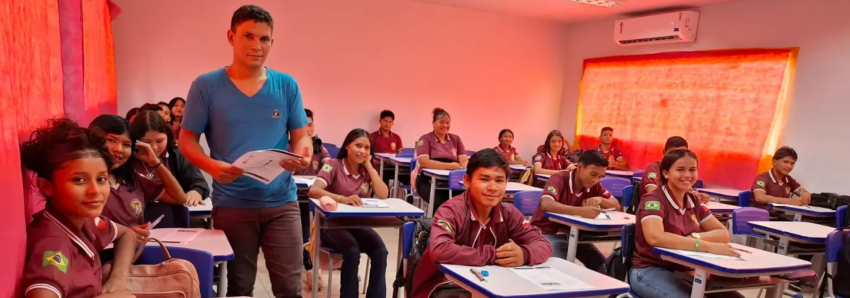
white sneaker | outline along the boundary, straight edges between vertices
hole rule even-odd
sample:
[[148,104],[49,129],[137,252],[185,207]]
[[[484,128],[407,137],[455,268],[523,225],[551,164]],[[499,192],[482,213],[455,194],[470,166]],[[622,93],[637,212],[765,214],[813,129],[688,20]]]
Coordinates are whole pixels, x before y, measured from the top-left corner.
[[[302,274],[302,281],[305,285],[307,289],[312,290],[313,282],[313,270],[304,270],[304,274]],[[324,283],[325,283],[322,276],[322,271],[323,270],[319,269],[318,286],[318,290],[321,291],[324,287]]]

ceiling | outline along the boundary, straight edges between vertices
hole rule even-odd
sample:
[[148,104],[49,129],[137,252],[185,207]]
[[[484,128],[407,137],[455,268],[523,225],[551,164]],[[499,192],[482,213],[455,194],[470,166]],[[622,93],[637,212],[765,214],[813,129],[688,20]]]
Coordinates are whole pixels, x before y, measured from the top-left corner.
[[416,0],[414,1],[426,2],[473,10],[511,14],[557,21],[567,23],[586,21],[598,19],[613,18],[617,16],[656,12],[661,10],[697,7],[713,3],[724,2],[733,0],[620,0],[624,4],[610,8],[562,0]]

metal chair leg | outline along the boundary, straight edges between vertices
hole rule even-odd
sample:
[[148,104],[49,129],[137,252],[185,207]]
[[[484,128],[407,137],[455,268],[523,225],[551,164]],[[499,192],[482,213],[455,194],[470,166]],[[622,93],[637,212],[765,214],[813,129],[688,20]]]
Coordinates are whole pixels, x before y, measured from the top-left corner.
[[363,294],[365,294],[367,289],[368,281],[370,276],[369,271],[370,273],[370,258],[367,257],[367,261],[363,286],[362,291]]

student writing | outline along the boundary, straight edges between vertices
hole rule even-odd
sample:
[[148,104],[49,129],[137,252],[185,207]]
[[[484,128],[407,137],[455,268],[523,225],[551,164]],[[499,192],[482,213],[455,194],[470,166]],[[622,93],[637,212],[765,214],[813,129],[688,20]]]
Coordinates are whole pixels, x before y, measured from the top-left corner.
[[[782,146],[776,151],[772,159],[772,168],[768,171],[760,174],[755,177],[751,190],[753,198],[750,203],[751,206],[766,209],[768,203],[775,203],[797,205],[797,206],[808,205],[811,201],[811,193],[802,187],[800,183],[790,176],[790,172],[794,169],[797,159],[797,154],[795,150],[786,146]],[[800,198],[792,198],[792,194],[797,196]]]

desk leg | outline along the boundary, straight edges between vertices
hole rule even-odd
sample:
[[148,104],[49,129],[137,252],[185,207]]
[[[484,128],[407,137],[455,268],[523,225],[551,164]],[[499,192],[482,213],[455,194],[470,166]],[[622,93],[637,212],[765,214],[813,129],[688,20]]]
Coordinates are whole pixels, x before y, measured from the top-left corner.
[[[400,187],[401,185],[399,181],[399,165],[396,163],[394,167],[394,180],[395,185]],[[406,198],[401,198],[404,199]]]
[[785,286],[785,283],[778,283],[780,284],[776,284],[766,290],[765,298],[782,298],[783,296],[783,290]]
[[436,178],[432,177],[430,177],[431,182],[430,193],[430,201],[428,205],[428,209],[427,216],[429,218],[433,218],[434,211],[435,207],[434,207],[436,200],[435,196],[436,182]]
[[579,233],[579,229],[574,226],[573,225],[570,229],[569,239],[568,240],[568,244],[567,261],[575,263],[575,257],[577,248]]
[[[312,256],[313,264],[313,278],[312,297],[318,297],[319,280],[320,254],[320,241],[321,225],[322,227],[321,218],[323,217],[318,214],[314,214],[313,218],[314,220],[314,230],[311,241],[313,246]],[[331,291],[331,288],[326,290]]]
[[227,262],[221,262],[219,265],[219,280],[217,286],[217,297],[226,297],[227,287]]
[[384,176],[384,163],[385,165],[384,159],[379,159],[380,167],[380,176],[383,180]]
[[796,213],[793,213],[793,221],[796,222],[800,222],[802,218],[802,214],[798,212],[794,212]]
[[695,272],[692,290],[691,298],[704,298],[705,292],[705,287],[709,275],[705,271],[705,269],[697,268]]
[[781,236],[779,240],[777,251],[778,254],[783,255],[787,255],[788,251],[789,242],[789,238],[785,236]]

